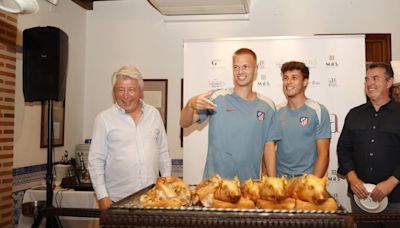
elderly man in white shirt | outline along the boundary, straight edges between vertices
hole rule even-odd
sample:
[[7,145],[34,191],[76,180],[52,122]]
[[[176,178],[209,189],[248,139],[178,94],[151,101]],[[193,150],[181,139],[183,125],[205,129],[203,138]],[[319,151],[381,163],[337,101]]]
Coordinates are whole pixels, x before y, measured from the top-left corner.
[[165,129],[159,111],[155,108],[145,103],[141,98],[144,83],[141,74],[138,69],[132,66],[124,66],[112,75],[113,91],[115,104],[106,110],[97,115],[95,120],[91,144],[89,154],[89,171],[99,204],[100,209],[107,209],[111,204],[155,182],[160,172],[162,176],[167,176],[171,175],[171,159],[168,150],[168,144]]

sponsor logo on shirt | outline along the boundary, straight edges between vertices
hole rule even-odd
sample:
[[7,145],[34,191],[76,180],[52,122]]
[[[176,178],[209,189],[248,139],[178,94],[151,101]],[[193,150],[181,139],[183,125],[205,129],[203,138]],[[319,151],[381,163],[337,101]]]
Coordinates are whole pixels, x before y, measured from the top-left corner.
[[308,125],[308,122],[309,118],[307,117],[300,117],[299,121],[300,125],[304,126]]
[[257,111],[257,118],[259,121],[263,121],[265,118],[265,112],[259,111]]
[[236,111],[232,108],[226,108],[226,112],[233,112]]

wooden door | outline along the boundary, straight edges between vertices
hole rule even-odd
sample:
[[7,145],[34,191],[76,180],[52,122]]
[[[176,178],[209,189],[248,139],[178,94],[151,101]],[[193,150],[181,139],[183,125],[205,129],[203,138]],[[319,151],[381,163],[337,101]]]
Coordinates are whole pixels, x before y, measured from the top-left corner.
[[392,59],[391,54],[391,34],[365,34],[365,41],[366,61],[369,62],[381,62],[390,63],[391,59]]
[[352,33],[354,34],[314,34],[317,35],[365,35],[365,44],[366,62],[381,62],[390,63],[391,59],[392,59],[391,52],[391,34],[389,33],[381,33],[383,34],[373,33],[362,34],[358,33],[356,34]]

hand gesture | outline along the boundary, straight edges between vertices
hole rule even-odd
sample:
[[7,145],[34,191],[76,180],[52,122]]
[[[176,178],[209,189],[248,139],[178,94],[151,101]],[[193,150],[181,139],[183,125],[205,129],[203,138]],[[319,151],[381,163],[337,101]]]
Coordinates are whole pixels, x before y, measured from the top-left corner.
[[212,95],[213,91],[209,91],[209,92],[201,94],[197,96],[191,98],[189,105],[189,107],[196,111],[203,110],[211,109],[215,110],[217,107],[217,105],[210,100],[210,96]]

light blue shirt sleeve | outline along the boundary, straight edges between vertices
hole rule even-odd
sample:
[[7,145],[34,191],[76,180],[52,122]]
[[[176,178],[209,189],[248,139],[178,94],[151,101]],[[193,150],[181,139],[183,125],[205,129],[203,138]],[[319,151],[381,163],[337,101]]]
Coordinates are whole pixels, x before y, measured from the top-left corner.
[[322,104],[321,106],[321,119],[317,127],[316,132],[316,138],[319,139],[327,138],[331,138],[331,133],[330,116],[328,111]]
[[196,123],[200,124],[202,123],[208,118],[209,112],[208,110],[200,110],[202,111],[198,111],[199,117],[199,121],[198,119]]
[[279,126],[279,120],[276,109],[273,113],[271,118],[272,118],[269,126],[269,130],[266,132],[268,133],[266,138],[265,142],[274,141],[279,141],[282,137],[281,132]]

